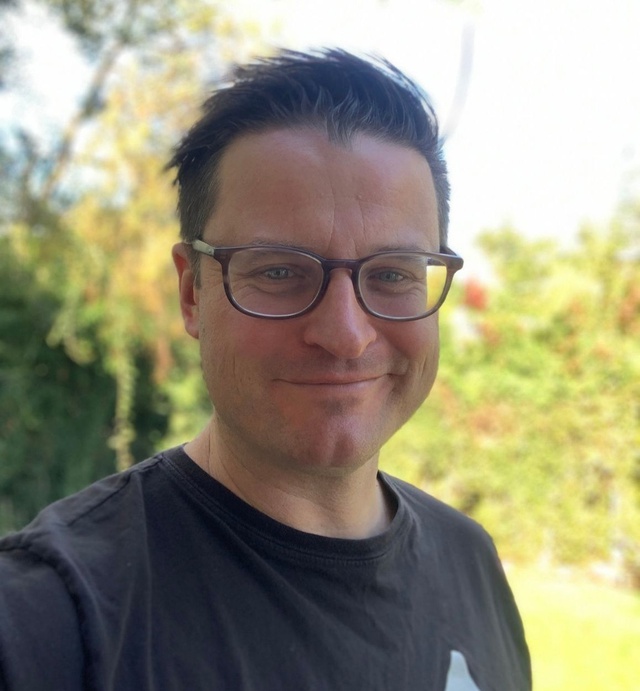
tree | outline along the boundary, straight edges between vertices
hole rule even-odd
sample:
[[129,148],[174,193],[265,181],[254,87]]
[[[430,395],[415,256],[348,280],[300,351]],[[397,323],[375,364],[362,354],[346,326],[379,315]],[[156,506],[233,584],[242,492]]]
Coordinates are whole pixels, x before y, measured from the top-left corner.
[[[0,525],[4,530],[21,526],[45,504],[113,471],[113,451],[104,443],[111,429],[117,387],[98,356],[81,366],[59,347],[48,347],[46,340],[58,307],[58,298],[33,280],[33,273],[23,257],[16,256],[7,238],[0,238],[0,274],[2,278],[0,298],[0,400]],[[137,449],[146,450],[166,428],[167,417],[163,398],[155,387],[147,386],[138,387],[132,410],[137,430]],[[151,367],[149,359],[139,359],[135,366],[144,371]]]
[[[17,461],[5,465],[0,482],[0,505],[5,506],[5,527],[32,515],[35,508],[154,451],[166,431],[171,437],[185,426],[181,414],[172,419],[172,398],[190,402],[198,411],[203,407],[196,353],[183,347],[169,250],[178,235],[171,178],[162,171],[171,148],[194,115],[193,107],[203,99],[202,84],[216,79],[223,68],[224,35],[236,27],[217,2],[112,0],[108,2],[51,0],[45,4],[76,38],[94,72],[76,112],[49,142],[38,142],[18,123],[0,134],[0,155],[7,194],[0,234],[5,259],[16,270],[0,275],[1,309],[6,318],[0,321],[0,377],[0,429],[2,450]],[[42,445],[53,460],[27,467],[22,464]]]

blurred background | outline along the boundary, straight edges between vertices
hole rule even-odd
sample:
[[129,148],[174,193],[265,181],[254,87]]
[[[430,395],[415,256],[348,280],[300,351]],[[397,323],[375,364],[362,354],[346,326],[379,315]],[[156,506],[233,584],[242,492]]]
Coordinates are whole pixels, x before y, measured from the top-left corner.
[[638,689],[640,630],[640,57],[640,3],[635,0],[297,0],[0,0],[0,534],[23,526],[43,505],[196,433],[209,415],[195,344],[182,331],[169,249],[178,235],[171,175],[162,171],[172,147],[196,116],[202,99],[224,79],[231,65],[274,50],[329,45],[386,56],[429,91],[441,119],[453,189],[450,245],[467,260],[441,316],[443,348],[440,376],[431,398],[384,450],[382,466],[478,519],[495,538],[526,621],[538,690]]

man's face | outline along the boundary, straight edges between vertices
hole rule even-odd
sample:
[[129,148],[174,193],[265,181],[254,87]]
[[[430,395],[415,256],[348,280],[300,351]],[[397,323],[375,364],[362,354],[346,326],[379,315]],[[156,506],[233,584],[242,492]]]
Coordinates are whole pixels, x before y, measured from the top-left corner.
[[[192,275],[184,261],[176,260],[181,277],[181,300],[187,331],[200,341],[204,377],[214,408],[214,432],[245,463],[275,464],[298,472],[340,474],[376,460],[381,445],[410,417],[428,394],[436,376],[438,357],[438,315],[412,322],[396,323],[369,316],[359,307],[347,269],[333,270],[329,287],[321,303],[307,315],[281,321],[249,317],[235,310],[224,295],[220,263],[201,256],[201,287],[192,289]],[[282,129],[240,137],[224,152],[219,171],[220,187],[214,211],[206,226],[202,239],[213,245],[280,244],[312,251],[327,258],[359,258],[384,249],[439,250],[437,206],[431,172],[425,159],[413,149],[359,134],[348,147],[331,144],[324,133],[310,129]]]

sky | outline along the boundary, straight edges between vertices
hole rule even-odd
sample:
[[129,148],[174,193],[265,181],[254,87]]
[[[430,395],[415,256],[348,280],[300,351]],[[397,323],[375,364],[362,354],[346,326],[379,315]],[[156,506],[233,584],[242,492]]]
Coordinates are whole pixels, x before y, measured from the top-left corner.
[[[484,0],[453,2],[442,0],[233,0],[233,14],[272,28],[268,41],[293,48],[329,45],[386,56],[429,91],[445,130],[451,130],[445,148],[452,182],[451,246],[466,256],[474,257],[474,240],[481,231],[508,223],[529,237],[552,237],[569,243],[583,222],[605,223],[631,188],[632,175],[640,170],[640,0]],[[64,104],[72,101],[74,86],[82,82],[80,68],[74,61],[63,36],[54,36],[47,21],[37,22],[23,39],[23,52],[30,57],[23,68],[33,83],[34,100],[27,106],[0,100],[0,117],[17,117],[36,128],[43,109],[53,110],[64,120]],[[462,109],[454,106],[464,56],[471,65]]]
[[287,2],[285,28],[289,43],[301,47],[330,44],[385,55],[416,80],[431,94],[444,127],[450,120],[465,42],[472,59],[465,102],[445,147],[452,183],[451,245],[465,255],[473,251],[474,240],[481,231],[509,223],[528,237],[552,237],[569,244],[583,222],[606,223],[630,187],[632,174],[640,171],[640,0],[483,0],[475,3],[420,0],[322,0],[318,2]]

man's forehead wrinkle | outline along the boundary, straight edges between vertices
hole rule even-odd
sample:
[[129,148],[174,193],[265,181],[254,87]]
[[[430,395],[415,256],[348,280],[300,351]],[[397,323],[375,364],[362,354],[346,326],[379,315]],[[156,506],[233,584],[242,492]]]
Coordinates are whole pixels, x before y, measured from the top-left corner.
[[221,167],[222,191],[208,227],[209,239],[216,244],[262,244],[273,238],[279,244],[301,247],[328,257],[362,256],[385,249],[405,249],[434,250],[433,243],[428,237],[431,223],[429,210],[420,200],[419,188],[424,185],[426,198],[429,194],[430,174],[428,165],[416,151],[388,142],[380,142],[364,134],[353,138],[348,147],[328,141],[324,132],[288,129],[249,135],[236,140],[226,154]]
[[324,175],[326,178],[332,197],[332,201],[330,209],[332,216],[329,226],[330,232],[326,240],[326,247],[329,248],[333,243],[337,233],[336,220],[337,215],[336,211],[338,204],[338,200],[341,196],[340,190],[336,190],[334,183],[334,178],[329,169],[328,152],[325,150],[325,167],[323,171]]
[[365,236],[366,234],[367,220],[365,212],[363,208],[363,205],[360,199],[356,195],[356,204],[360,214],[360,226],[359,224],[361,236]]

